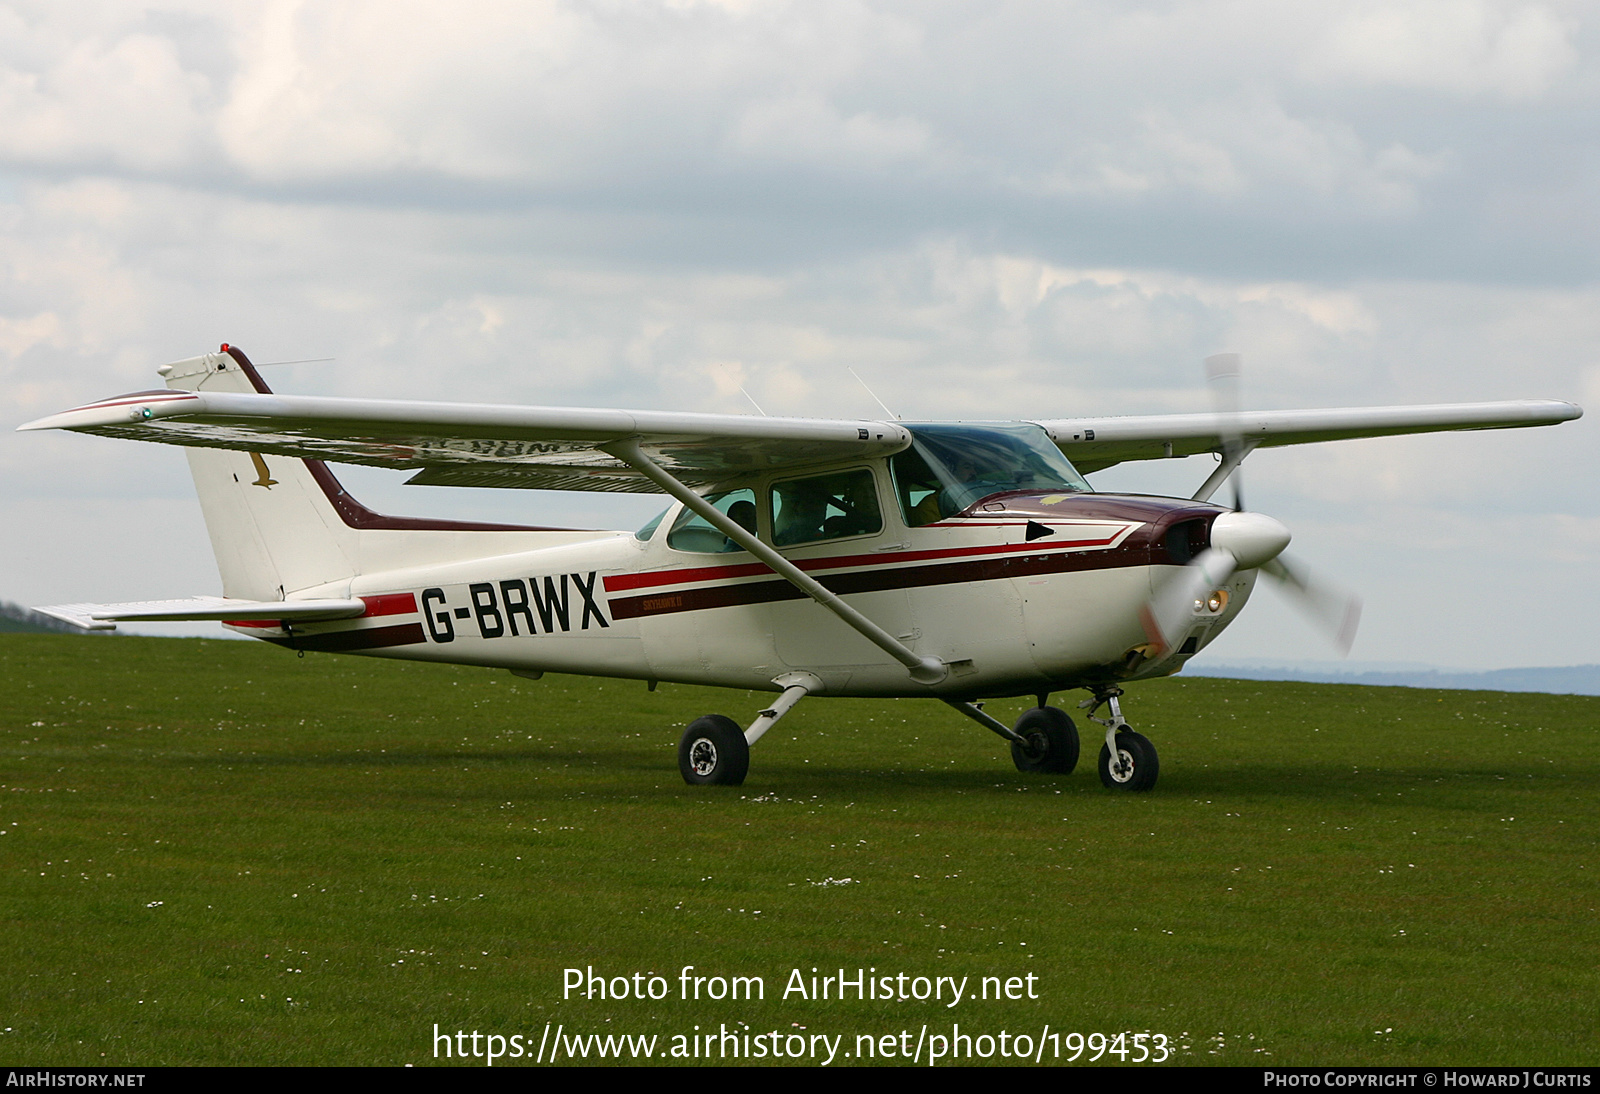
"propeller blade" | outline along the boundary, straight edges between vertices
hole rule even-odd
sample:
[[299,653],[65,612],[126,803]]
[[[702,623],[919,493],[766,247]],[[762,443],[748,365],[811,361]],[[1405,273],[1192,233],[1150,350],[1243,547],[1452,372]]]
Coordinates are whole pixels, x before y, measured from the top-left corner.
[[1336,586],[1313,577],[1302,564],[1286,562],[1280,555],[1263,565],[1262,570],[1277,580],[1293,602],[1331,636],[1343,654],[1348,654],[1358,628],[1362,604],[1358,597]]
[[[1223,353],[1205,357],[1204,362],[1224,462],[1233,462],[1242,458],[1243,443],[1240,425],[1240,384],[1242,368],[1242,357],[1236,353]],[[1232,474],[1235,511],[1243,511],[1241,469],[1235,468]]]
[[1191,625],[1199,604],[1208,599],[1212,591],[1222,586],[1237,570],[1269,566],[1289,544],[1292,536],[1284,524],[1264,514],[1235,512],[1219,514],[1213,521],[1209,531],[1210,546],[1163,585],[1141,611],[1141,622],[1152,645],[1161,653],[1175,648]]
[[1175,648],[1188,629],[1194,616],[1196,601],[1203,601],[1215,589],[1227,581],[1237,569],[1237,558],[1227,549],[1213,547],[1204,551],[1165,583],[1141,610],[1140,618],[1148,640],[1162,652]]

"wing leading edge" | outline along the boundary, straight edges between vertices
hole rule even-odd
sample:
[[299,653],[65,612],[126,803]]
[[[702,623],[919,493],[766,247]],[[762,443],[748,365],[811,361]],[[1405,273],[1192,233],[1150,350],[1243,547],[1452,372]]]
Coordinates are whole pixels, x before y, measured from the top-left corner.
[[[1226,430],[1254,447],[1272,447],[1330,441],[1443,431],[1513,428],[1552,425],[1579,418],[1583,410],[1568,401],[1527,401],[1280,411],[1243,412],[1228,421]],[[1056,419],[1034,419],[1085,475],[1125,462],[1188,456],[1221,450],[1222,425],[1213,414],[1193,414]]]

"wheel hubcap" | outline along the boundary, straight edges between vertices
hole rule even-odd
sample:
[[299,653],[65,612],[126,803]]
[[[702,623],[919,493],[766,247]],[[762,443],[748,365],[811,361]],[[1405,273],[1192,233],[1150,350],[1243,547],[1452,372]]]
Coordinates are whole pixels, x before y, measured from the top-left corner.
[[1129,782],[1134,774],[1134,764],[1132,755],[1125,750],[1118,749],[1115,760],[1109,767],[1110,774],[1114,781],[1121,783]]
[[706,738],[699,738],[694,741],[690,748],[689,763],[692,771],[698,776],[704,777],[710,775],[716,768],[718,760],[717,750],[713,742]]

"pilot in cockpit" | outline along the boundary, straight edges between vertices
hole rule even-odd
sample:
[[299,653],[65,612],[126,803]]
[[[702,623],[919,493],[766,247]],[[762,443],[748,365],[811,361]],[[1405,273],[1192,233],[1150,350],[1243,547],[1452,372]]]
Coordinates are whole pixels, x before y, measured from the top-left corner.
[[844,480],[843,487],[831,501],[831,507],[841,511],[823,521],[824,538],[839,538],[874,533],[883,528],[874,479],[869,472],[851,472]]
[[823,537],[823,525],[831,496],[819,480],[793,484],[781,494],[781,507],[775,516],[774,542],[777,547],[813,541]]

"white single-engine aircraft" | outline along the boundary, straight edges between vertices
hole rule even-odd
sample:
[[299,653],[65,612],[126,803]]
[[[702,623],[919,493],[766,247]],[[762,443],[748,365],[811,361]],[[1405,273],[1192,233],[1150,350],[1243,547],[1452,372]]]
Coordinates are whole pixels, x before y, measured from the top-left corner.
[[[1238,616],[1262,570],[1279,579],[1349,643],[1357,609],[1279,559],[1291,534],[1271,517],[1208,502],[1252,448],[1433,431],[1550,425],[1581,416],[1577,405],[1554,401],[1290,411],[981,422],[904,423],[273,395],[243,352],[225,344],[220,351],[161,367],[168,388],[117,396],[28,423],[21,430],[57,428],[186,446],[222,582],[223,597],[113,605],[73,604],[39,609],[88,629],[113,629],[115,621],[208,620],[288,648],[500,667],[533,679],[550,671],[778,692],[747,728],[718,713],[693,720],[679,743],[679,769],[689,784],[739,784],[746,777],[750,747],[805,695],[938,698],[1007,740],[1019,770],[1067,774],[1079,760],[1079,734],[1070,716],[1047,703],[1050,692],[1087,688],[1086,716],[1106,729],[1098,770],[1106,787],[1148,791],[1157,780],[1157,751],[1124,720],[1119,700],[1126,682],[1173,674]],[[367,509],[344,491],[323,460],[414,470],[411,484],[667,493],[675,502],[635,534],[388,517]],[[1083,476],[1122,462],[1208,453],[1221,460],[1191,499],[1097,493]],[[981,698],[1037,696],[1013,728],[982,712]],[[1220,380],[1236,374],[1237,357],[1222,354],[1207,361]]]

